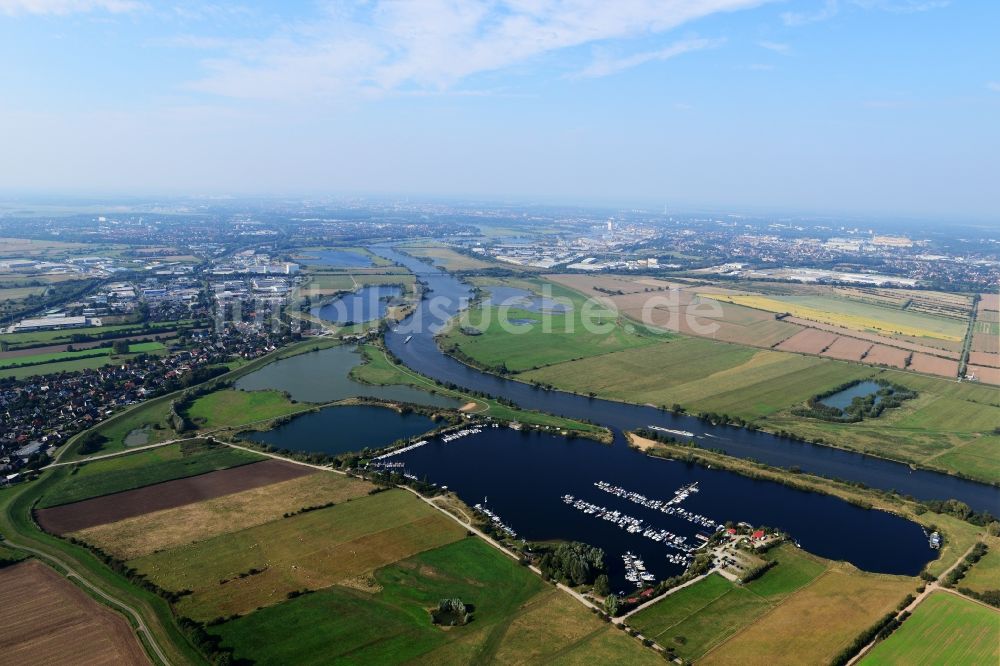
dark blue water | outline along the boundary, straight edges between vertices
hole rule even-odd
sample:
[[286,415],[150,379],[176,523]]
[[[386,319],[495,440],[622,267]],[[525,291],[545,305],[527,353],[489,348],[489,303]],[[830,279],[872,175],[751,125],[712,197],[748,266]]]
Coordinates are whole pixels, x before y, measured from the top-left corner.
[[244,438],[253,441],[291,450],[335,454],[360,451],[366,448],[381,448],[401,439],[407,439],[433,429],[436,424],[428,417],[414,412],[403,414],[388,408],[360,405],[326,407],[314,413],[304,414],[277,428],[268,431],[247,433]]
[[[855,397],[865,397],[875,393],[883,387],[874,381],[864,381],[838,392],[819,401],[821,404],[843,410],[850,406]],[[876,405],[881,398],[876,397]]]
[[650,425],[694,432],[699,445],[722,450],[730,456],[755,459],[770,465],[788,468],[795,466],[806,472],[863,483],[871,487],[897,491],[922,499],[959,499],[978,511],[1000,512],[1000,488],[935,472],[910,469],[907,465],[834,448],[786,440],[766,433],[727,426],[714,426],[689,416],[669,414],[652,407],[610,401],[540,388],[480,372],[442,353],[434,340],[434,333],[452,316],[467,305],[471,292],[466,285],[445,272],[433,269],[422,261],[380,245],[374,252],[407,267],[432,289],[429,299],[422,302],[413,315],[385,336],[387,346],[403,363],[420,373],[438,380],[511,400],[520,407],[578,419],[585,419],[620,431]]
[[411,473],[448,486],[470,504],[483,502],[528,541],[553,539],[580,540],[602,548],[606,553],[614,589],[635,590],[624,579],[621,555],[629,550],[642,556],[648,569],[660,579],[682,572],[684,566],[668,562],[664,555],[678,551],[566,505],[561,498],[565,493],[644,520],[646,527],[665,529],[685,537],[693,545],[701,544],[694,535],[707,530],[678,517],[667,515],[596,489],[593,484],[599,479],[657,499],[670,499],[677,488],[697,481],[700,489],[680,505],[723,524],[727,520],[775,527],[790,532],[805,550],[830,559],[847,561],[866,571],[914,575],[935,555],[919,525],[885,512],[865,510],[828,495],[799,491],[773,482],[753,480],[730,472],[649,457],[626,447],[619,439],[612,447],[583,439],[572,440],[541,433],[521,433],[506,429],[487,429],[482,433],[445,444],[439,439],[399,456]]
[[309,265],[350,268],[357,268],[370,267],[374,265],[370,258],[360,253],[344,250],[328,249],[330,250],[323,250],[306,252],[302,254],[304,262]]
[[311,314],[329,322],[341,324],[356,323],[362,323],[376,320],[385,316],[391,299],[399,298],[402,294],[402,287],[395,285],[374,285],[360,288],[356,291],[348,294],[344,294],[321,306],[311,310]]

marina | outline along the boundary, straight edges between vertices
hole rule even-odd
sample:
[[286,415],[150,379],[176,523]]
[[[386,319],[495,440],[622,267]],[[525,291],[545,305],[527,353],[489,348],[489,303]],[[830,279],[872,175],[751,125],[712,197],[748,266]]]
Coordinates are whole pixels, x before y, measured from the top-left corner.
[[721,525],[713,520],[704,516],[686,511],[678,505],[692,494],[698,492],[698,482],[682,487],[676,491],[674,497],[666,501],[652,500],[641,494],[612,485],[602,481],[597,481],[594,485],[602,491],[624,498],[632,502],[669,515],[676,515],[702,527],[713,529],[721,529]]
[[503,522],[499,515],[484,505],[486,501],[484,498],[484,503],[478,503],[473,506],[475,510],[487,517],[491,524],[501,531],[507,536],[511,538],[517,538],[517,533],[510,526]]
[[374,460],[383,460],[387,458],[406,453],[423,446],[427,444],[428,440],[420,440],[412,444],[391,451],[376,457]]

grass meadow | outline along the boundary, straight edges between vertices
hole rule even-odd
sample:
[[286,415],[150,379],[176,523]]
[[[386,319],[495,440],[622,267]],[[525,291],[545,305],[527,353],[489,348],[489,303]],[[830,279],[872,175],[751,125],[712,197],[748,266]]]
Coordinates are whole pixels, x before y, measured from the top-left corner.
[[[634,640],[607,626],[566,595],[544,584],[541,580],[478,538],[465,538],[385,566],[370,577],[364,590],[339,585],[269,607],[213,628],[225,646],[235,646],[235,658],[252,658],[258,664],[315,663],[527,663],[662,663],[661,659]],[[457,597],[473,607],[473,619],[468,625],[444,629],[433,625],[428,611],[441,599]]]
[[50,507],[175,479],[196,475],[262,460],[262,456],[250,452],[193,440],[82,464],[45,493],[38,504],[39,508]]
[[[245,613],[283,601],[288,593],[305,589],[316,590],[362,575],[403,558],[455,541],[464,535],[464,530],[454,522],[406,491],[396,489],[367,496],[334,506],[297,515],[132,560],[130,564],[165,589],[177,591],[188,589],[193,591],[177,604],[178,613],[200,620]],[[239,577],[254,568],[259,573]]]
[[912,615],[888,638],[874,647],[860,663],[867,666],[926,664],[941,664],[974,666],[1000,663],[1000,611],[945,592],[935,592],[917,606]]

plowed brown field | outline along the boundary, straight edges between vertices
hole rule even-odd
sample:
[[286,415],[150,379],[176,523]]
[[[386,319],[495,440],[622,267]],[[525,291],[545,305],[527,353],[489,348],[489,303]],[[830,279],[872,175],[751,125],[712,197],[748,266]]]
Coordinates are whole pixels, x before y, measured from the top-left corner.
[[126,620],[89,597],[86,593],[44,565],[34,559],[0,570],[0,663],[22,666],[64,664],[146,665],[150,663]]
[[295,478],[317,472],[312,468],[277,460],[270,460],[179,479],[36,511],[36,519],[45,530],[57,534],[64,534],[153,512],[185,505]]

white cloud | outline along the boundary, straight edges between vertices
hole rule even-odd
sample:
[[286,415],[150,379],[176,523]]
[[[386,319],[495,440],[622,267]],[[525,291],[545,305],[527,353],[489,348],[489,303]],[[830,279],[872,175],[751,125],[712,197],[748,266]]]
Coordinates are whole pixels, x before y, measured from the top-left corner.
[[688,39],[676,43],[664,49],[634,54],[626,57],[614,58],[604,54],[599,54],[591,65],[576,74],[573,78],[593,78],[611,75],[649,62],[666,60],[688,52],[721,46],[724,40],[720,39]]
[[791,46],[788,44],[764,40],[757,43],[759,47],[781,54],[788,54],[791,50]]
[[[327,5],[325,14],[317,20],[288,24],[267,39],[233,45],[223,57],[206,62],[207,75],[189,86],[198,91],[241,98],[333,97],[351,91],[375,95],[400,90],[446,90],[474,75],[513,67],[564,49],[660,34],[707,15],[755,7],[772,0],[550,0],[376,0],[368,3],[337,2]],[[667,48],[604,64],[605,69],[619,71],[629,66],[676,55]]]
[[786,12],[781,15],[783,22],[789,26],[798,26],[823,21],[831,18],[839,12],[839,5],[837,0],[827,0],[821,9],[810,12]]
[[986,84],[987,89],[996,92],[1000,92],[1000,82],[995,81],[991,81]]
[[[940,8],[948,6],[952,0],[845,0],[849,4],[865,10],[877,10],[895,13],[916,13]],[[840,0],[825,0],[825,4],[819,9],[809,12],[786,12],[781,15],[785,24],[789,26],[798,26],[827,20],[837,15],[841,8]]]
[[142,3],[131,0],[0,0],[0,13],[8,15],[29,14],[62,16],[77,13],[100,11],[111,13],[122,13],[134,11],[143,7]]

